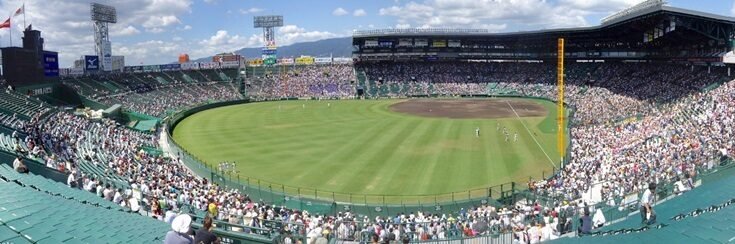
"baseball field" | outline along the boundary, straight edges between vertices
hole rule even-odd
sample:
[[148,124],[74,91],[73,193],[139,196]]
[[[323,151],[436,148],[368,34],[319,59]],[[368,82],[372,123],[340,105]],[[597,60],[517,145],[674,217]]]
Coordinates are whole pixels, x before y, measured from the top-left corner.
[[235,162],[240,179],[251,178],[296,188],[313,189],[349,194],[402,195],[428,195],[467,191],[514,181],[524,184],[531,177],[538,179],[544,174],[549,175],[558,164],[560,156],[556,149],[556,106],[545,100],[518,98],[497,98],[493,99],[430,99],[394,100],[286,101],[252,103],[216,108],[193,114],[179,123],[172,134],[178,144],[210,165],[224,161]]

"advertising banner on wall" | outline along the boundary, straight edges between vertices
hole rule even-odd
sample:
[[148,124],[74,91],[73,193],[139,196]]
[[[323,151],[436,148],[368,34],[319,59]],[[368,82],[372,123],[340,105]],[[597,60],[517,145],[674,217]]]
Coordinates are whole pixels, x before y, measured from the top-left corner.
[[160,70],[163,71],[176,71],[181,70],[181,65],[179,64],[162,64],[164,65],[160,65]]
[[46,77],[57,77],[59,76],[59,72],[58,53],[54,52],[52,52],[44,51],[43,53],[44,73]]
[[263,60],[261,59],[257,59],[257,58],[255,59],[251,59],[247,61],[248,65],[251,66],[259,66],[263,65]]
[[98,71],[99,69],[99,60],[98,56],[97,56],[88,55],[84,56],[85,65],[84,66],[84,70],[89,71]]
[[303,56],[295,59],[296,64],[303,65],[315,64],[314,63],[315,59],[313,57],[307,56]]
[[333,59],[333,63],[337,63],[344,64],[351,63],[353,62],[352,58],[340,57],[336,57],[334,58]]
[[214,62],[203,62],[199,64],[199,68],[202,69],[213,69],[218,68],[220,67],[220,63]]
[[278,60],[278,63],[283,65],[287,65],[294,64],[294,60],[290,58],[282,58]]
[[105,72],[106,71],[111,71],[112,69],[112,64],[111,43],[108,41],[104,42],[103,41],[102,50],[103,48],[102,67]]
[[184,70],[198,70],[199,68],[199,63],[193,62],[188,62],[186,63],[182,63],[181,65],[181,69]]
[[320,64],[325,64],[330,63],[332,62],[332,58],[330,57],[323,57],[319,58],[315,58],[314,61],[315,63]]
[[147,66],[143,66],[143,71],[146,72],[156,72],[160,71],[160,69],[159,65],[145,65]]
[[220,67],[223,68],[235,68],[239,67],[239,61],[224,61],[223,63],[222,61]]

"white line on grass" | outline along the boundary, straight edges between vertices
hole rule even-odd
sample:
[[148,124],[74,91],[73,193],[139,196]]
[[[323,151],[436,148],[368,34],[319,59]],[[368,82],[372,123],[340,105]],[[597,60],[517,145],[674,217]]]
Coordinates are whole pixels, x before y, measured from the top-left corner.
[[556,166],[555,166],[553,161],[540,144],[530,131],[528,127],[527,127],[525,123],[520,117],[516,111],[511,104],[507,101],[506,102],[512,110],[518,119],[525,128],[529,135],[535,142],[545,155],[548,159],[553,168],[556,169]]

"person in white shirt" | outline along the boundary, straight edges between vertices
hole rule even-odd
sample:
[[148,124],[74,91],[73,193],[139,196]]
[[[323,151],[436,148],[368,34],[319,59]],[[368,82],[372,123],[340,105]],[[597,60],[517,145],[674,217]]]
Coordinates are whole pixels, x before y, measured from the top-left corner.
[[652,206],[655,201],[655,195],[656,183],[649,183],[649,186],[646,190],[641,197],[640,204],[640,210],[642,221],[642,223],[647,225],[655,222],[656,215],[654,210],[653,212]]
[[606,220],[604,215],[601,209],[598,208],[595,213],[593,217],[593,223],[595,228],[599,228],[603,226],[605,224]]
[[91,178],[88,183],[84,186],[84,190],[91,192],[97,191],[96,190],[96,182],[94,178]]
[[553,231],[553,230],[550,225],[547,224],[542,222],[541,225],[542,226],[540,231],[541,235],[540,240],[542,242],[548,241],[552,239]]
[[173,210],[169,208],[164,214],[164,222],[171,224],[174,219],[177,215]]
[[96,189],[96,195],[99,197],[104,197],[103,192],[104,188],[101,184],[97,184]]
[[528,230],[527,232],[530,240],[529,239],[529,243],[533,244],[535,243],[539,243],[540,237],[541,239],[541,234],[540,229],[534,224],[536,223],[532,223],[532,225]]
[[111,189],[109,184],[108,183],[103,191],[103,196],[106,200],[111,201],[112,201],[113,197],[113,193],[112,189]]
[[16,158],[13,162],[13,168],[16,172],[23,173],[28,173],[29,170],[28,169],[22,161],[21,157],[16,157]]
[[68,176],[67,181],[67,185],[72,188],[75,188],[76,186],[76,182],[75,173],[74,171]]
[[114,194],[113,198],[113,202],[117,204],[119,204],[123,201],[122,194],[121,195],[122,190],[121,189],[117,189]]
[[137,198],[132,197],[128,199],[128,206],[130,206],[131,211],[135,213],[136,213],[140,210],[140,206]]

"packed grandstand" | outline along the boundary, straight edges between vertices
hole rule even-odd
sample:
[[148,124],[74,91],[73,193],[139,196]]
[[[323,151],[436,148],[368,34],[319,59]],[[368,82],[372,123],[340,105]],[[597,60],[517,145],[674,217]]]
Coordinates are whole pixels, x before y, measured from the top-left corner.
[[[112,119],[90,116],[89,110],[69,110],[70,102],[49,96],[33,96],[10,84],[0,94],[0,144],[4,158],[13,161],[12,166],[0,165],[0,234],[0,240],[103,242],[113,240],[134,243],[162,241],[177,216],[193,216],[194,228],[203,228],[200,221],[211,215],[217,236],[230,240],[288,243],[369,242],[453,240],[476,238],[480,241],[507,243],[533,243],[564,239],[579,233],[610,236],[644,232],[648,229],[616,231],[603,228],[637,210],[632,201],[652,183],[659,185],[661,199],[684,198],[712,172],[730,166],[735,149],[735,81],[722,57],[732,49],[730,38],[720,43],[717,36],[701,34],[691,22],[726,26],[729,34],[735,33],[735,21],[666,7],[591,29],[547,31],[507,35],[434,33],[399,32],[356,33],[354,41],[359,47],[353,64],[285,65],[281,66],[99,74],[62,77],[59,83],[79,97],[79,104],[100,109],[120,104],[124,112],[134,114],[139,121],[168,119],[183,111],[206,104],[248,100],[252,101],[296,99],[368,99],[421,97],[524,96],[557,99],[556,63],[542,56],[554,49],[556,36],[570,36],[572,52],[602,46],[594,56],[574,59],[566,64],[566,105],[574,111],[570,125],[571,146],[565,164],[551,177],[526,182],[512,202],[486,201],[461,207],[457,212],[429,206],[419,211],[410,210],[386,213],[377,210],[367,214],[347,208],[316,212],[275,203],[242,189],[221,185],[214,175],[197,175],[189,168],[191,155],[170,149],[166,122],[146,132]],[[532,56],[517,57],[406,57],[374,55],[402,53],[401,48],[380,47],[385,39],[397,44],[406,39],[421,40],[427,36],[456,39],[473,52],[483,42],[513,43],[506,50],[528,49]],[[87,226],[80,232],[52,233],[41,219],[31,218],[31,210],[60,215],[44,205],[63,205],[73,213],[124,219],[131,232],[108,235],[109,225]],[[664,20],[678,21],[675,29],[654,42],[641,42],[637,26]],[[623,50],[635,54],[629,57],[602,55]],[[438,48],[425,53],[460,52]],[[610,42],[605,35],[627,34]],[[51,171],[54,181],[37,176]],[[30,168],[30,175],[16,172],[21,167]],[[65,225],[60,216],[57,222],[47,220],[54,226]],[[31,203],[39,205],[38,209],[23,209]],[[716,203],[702,203],[698,208],[707,208]],[[524,43],[513,38],[530,36]],[[367,43],[376,40],[375,48]],[[708,241],[725,242],[722,238]]]

